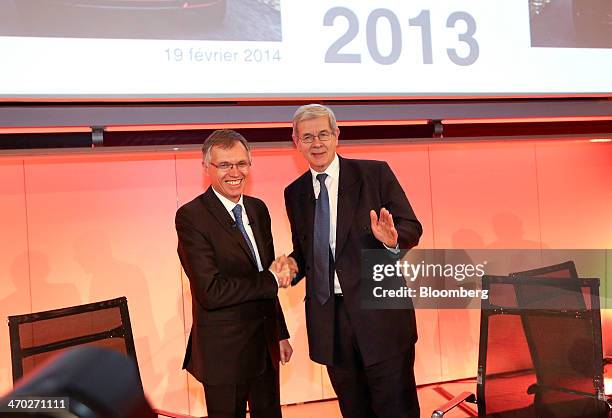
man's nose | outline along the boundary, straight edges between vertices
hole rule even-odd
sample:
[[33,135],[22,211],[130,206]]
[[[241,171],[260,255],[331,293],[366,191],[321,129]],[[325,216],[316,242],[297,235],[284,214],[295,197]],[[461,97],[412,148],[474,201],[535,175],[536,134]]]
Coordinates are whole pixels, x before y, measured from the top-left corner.
[[315,135],[313,139],[312,145],[314,146],[317,145],[322,145],[323,143],[320,139],[318,135]]

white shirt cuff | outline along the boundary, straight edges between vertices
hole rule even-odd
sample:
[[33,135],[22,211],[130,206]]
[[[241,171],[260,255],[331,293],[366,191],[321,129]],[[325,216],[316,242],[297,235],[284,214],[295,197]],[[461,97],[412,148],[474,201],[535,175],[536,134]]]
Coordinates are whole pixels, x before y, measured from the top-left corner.
[[388,250],[394,254],[400,254],[399,243],[394,247],[389,247],[385,244],[383,242],[384,247]]

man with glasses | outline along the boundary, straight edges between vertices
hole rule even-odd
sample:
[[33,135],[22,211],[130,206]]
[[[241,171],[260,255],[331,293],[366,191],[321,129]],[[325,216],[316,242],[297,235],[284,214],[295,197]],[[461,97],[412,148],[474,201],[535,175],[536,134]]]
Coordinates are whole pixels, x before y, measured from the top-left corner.
[[386,162],[346,159],[335,154],[340,132],[333,112],[324,106],[313,104],[300,107],[293,117],[293,139],[298,150],[309,164],[310,169],[285,189],[285,202],[292,233],[293,251],[289,258],[292,272],[297,271],[292,285],[306,276],[306,293],[305,304],[308,339],[311,359],[326,366],[344,418],[419,418],[419,408],[414,377],[414,344],[417,338],[414,310],[370,310],[361,308],[360,287],[360,272],[362,249],[379,249],[398,253],[400,248],[410,248],[418,244],[422,229],[399,183]]
[[284,318],[277,296],[278,286],[287,287],[290,281],[290,273],[285,256],[275,259],[270,217],[267,207],[261,200],[243,195],[251,167],[251,157],[248,144],[243,136],[233,130],[217,130],[207,138],[203,146],[203,165],[211,184],[207,191],[179,209],[176,215],[176,226],[178,237],[178,252],[181,263],[190,281],[193,323],[183,366],[204,385],[208,416],[212,418],[228,418],[245,417],[248,401],[251,417],[266,418],[281,417],[280,404],[278,363],[289,361],[292,351]]

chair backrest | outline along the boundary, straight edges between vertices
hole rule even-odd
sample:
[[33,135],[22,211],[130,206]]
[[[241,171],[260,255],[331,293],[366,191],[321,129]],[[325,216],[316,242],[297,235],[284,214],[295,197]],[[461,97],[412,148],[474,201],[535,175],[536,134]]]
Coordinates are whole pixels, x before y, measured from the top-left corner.
[[[599,313],[598,279],[561,280],[557,277],[551,278],[483,276],[483,289],[489,290],[488,299],[482,300],[481,331],[478,377],[478,397],[480,404],[479,412],[483,415],[505,417],[543,417],[552,418],[605,417],[605,404],[601,401],[603,394],[601,332]],[[585,307],[583,294],[588,294],[593,306]]]
[[540,277],[563,278],[578,278],[577,270],[573,261],[567,261],[567,262],[534,269],[519,272],[511,273],[510,276]]
[[[577,279],[579,278],[575,264],[573,261],[567,261],[562,263],[534,269],[512,273],[509,276],[514,277],[520,276],[525,277],[548,278],[573,279]],[[587,309],[591,309],[591,297],[588,286],[582,288],[585,305]]]
[[93,346],[111,349],[125,354],[133,359],[137,363],[126,297],[120,297],[115,299],[48,311],[19,315],[9,316],[8,320],[9,324],[13,381],[16,381],[53,355],[72,347],[79,346]]
[[533,395],[527,391],[536,381],[535,369],[523,327],[515,291],[513,278],[497,276],[483,276],[482,289],[488,291],[488,299],[482,299],[481,308],[480,336],[478,370],[477,395],[479,406],[479,416],[514,417],[536,418],[533,402]]
[[[599,305],[599,279],[584,279],[560,280],[556,277],[515,277],[515,284],[523,325],[536,371],[537,385],[533,388],[535,395],[535,405],[539,415],[553,418],[586,417],[603,417],[607,416],[603,383],[603,362],[601,328]],[[588,294],[593,306],[586,307],[583,294]]]

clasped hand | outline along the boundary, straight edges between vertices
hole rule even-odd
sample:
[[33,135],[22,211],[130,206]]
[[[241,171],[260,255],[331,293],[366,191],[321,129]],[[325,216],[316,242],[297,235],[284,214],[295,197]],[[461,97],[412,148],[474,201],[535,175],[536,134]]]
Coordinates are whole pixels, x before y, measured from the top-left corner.
[[278,282],[279,287],[285,288],[290,286],[292,280],[295,276],[297,274],[298,268],[296,261],[291,257],[285,255],[281,255],[274,260],[270,266],[269,270],[275,274]]

